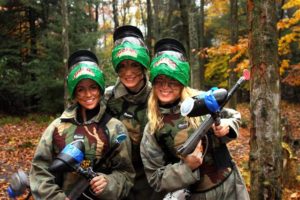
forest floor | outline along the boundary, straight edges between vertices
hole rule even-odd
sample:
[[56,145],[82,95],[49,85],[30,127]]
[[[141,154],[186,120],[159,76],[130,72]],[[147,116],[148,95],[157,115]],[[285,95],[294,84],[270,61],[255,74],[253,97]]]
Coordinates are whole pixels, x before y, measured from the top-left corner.
[[[23,169],[26,173],[29,171],[32,158],[37,144],[42,133],[50,122],[37,122],[39,117],[12,118],[6,116],[0,115],[0,200],[8,199],[7,193],[8,181],[10,176],[19,169]],[[250,133],[249,129],[250,125],[250,119],[249,104],[240,104],[237,109],[242,115],[242,125],[238,139],[230,143],[229,146],[230,151],[242,174],[245,179],[246,184],[249,190],[250,188],[250,176],[248,164],[250,148],[249,144],[250,138]],[[281,110],[283,118],[289,123],[288,130],[295,139],[300,139],[300,104],[294,104],[283,102],[282,105]],[[298,180],[296,180],[297,177],[291,177],[291,181],[294,178],[293,184],[285,184],[282,191],[283,193],[282,200],[300,200],[300,152],[299,147],[293,153],[293,157],[296,162],[296,174],[298,175]],[[18,197],[19,200],[26,198],[26,193],[22,196]],[[50,116],[50,120],[55,119]],[[1,122],[1,118],[6,119]]]

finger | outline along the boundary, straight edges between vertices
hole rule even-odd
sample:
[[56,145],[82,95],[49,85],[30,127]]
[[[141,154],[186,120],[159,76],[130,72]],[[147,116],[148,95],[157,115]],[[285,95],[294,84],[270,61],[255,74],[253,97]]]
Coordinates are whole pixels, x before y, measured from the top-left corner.
[[107,182],[102,182],[102,183],[93,189],[93,190],[96,194],[100,194],[105,188],[107,184]]
[[198,158],[202,158],[203,155],[201,151],[200,150],[197,154],[197,156]]
[[91,186],[92,189],[95,193],[105,186],[102,185],[104,184],[99,184],[99,182],[97,182]]
[[101,186],[97,186],[97,187],[92,189],[95,194],[99,194],[102,190],[103,192],[103,188]]
[[103,180],[102,181],[102,176],[96,176],[98,177],[94,177],[91,181],[90,184],[92,189],[94,189],[100,185],[102,184]]
[[197,145],[195,149],[199,151],[202,151],[202,140],[200,140]]
[[223,128],[223,126],[221,125],[217,126],[214,128],[217,130],[222,130]]
[[100,176],[97,176],[91,179],[93,180],[90,181],[90,185],[92,185],[96,183],[98,180],[99,182]]

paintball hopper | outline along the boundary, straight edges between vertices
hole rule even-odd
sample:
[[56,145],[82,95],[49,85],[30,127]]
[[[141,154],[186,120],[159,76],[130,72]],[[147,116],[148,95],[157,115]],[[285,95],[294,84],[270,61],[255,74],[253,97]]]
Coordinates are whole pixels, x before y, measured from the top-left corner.
[[81,140],[76,140],[66,146],[65,147],[59,154],[55,159],[49,168],[49,171],[54,172],[68,172],[74,171],[74,170],[76,167],[78,165],[83,161],[84,157],[85,150],[83,141]]
[[183,116],[193,117],[200,116],[212,113],[219,111],[220,105],[222,105],[225,103],[228,93],[226,89],[219,89],[211,90],[209,91],[201,94],[187,99],[183,101],[180,108],[181,114]]
[[182,117],[183,116],[187,116],[192,117],[198,116],[215,113],[221,110],[226,103],[227,103],[234,93],[240,86],[244,81],[249,80],[250,80],[250,72],[246,69],[245,69],[242,76],[241,76],[237,82],[229,92],[225,89],[212,88],[210,91],[201,94],[187,99],[183,101],[180,108]]
[[24,194],[26,189],[29,188],[29,182],[27,174],[22,170],[20,168],[17,172],[12,175],[9,181],[9,186],[7,190],[8,196],[11,198],[16,198],[16,197],[21,195]]

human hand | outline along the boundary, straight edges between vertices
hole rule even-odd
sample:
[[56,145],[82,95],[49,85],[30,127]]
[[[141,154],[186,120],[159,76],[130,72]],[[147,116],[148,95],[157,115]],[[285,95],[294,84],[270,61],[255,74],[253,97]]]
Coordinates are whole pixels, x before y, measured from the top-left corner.
[[215,136],[220,137],[222,137],[228,134],[230,129],[229,125],[226,123],[221,121],[220,125],[216,126],[215,125],[214,123],[212,126]]
[[102,175],[101,175],[94,177],[90,182],[90,186],[92,190],[95,194],[96,196],[102,193],[103,191],[106,187],[108,183],[107,179]]
[[182,160],[192,169],[190,170],[194,170],[196,169],[202,164],[203,160],[203,153],[202,155],[203,149],[202,144],[202,140],[200,140],[195,149],[192,153],[187,155],[186,157],[182,158]]

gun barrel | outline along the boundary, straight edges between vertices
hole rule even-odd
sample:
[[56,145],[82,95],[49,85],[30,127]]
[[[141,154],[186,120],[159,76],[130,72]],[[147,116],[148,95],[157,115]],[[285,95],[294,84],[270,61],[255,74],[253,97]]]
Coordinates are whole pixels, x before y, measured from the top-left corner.
[[[196,147],[198,143],[205,135],[211,127],[212,125],[215,121],[214,117],[214,113],[211,113],[211,116],[209,117],[205,120],[201,124],[195,131],[177,150],[177,151],[180,155],[185,156],[193,152]],[[243,82],[250,79],[250,75],[248,71],[244,71],[244,75],[241,77],[239,79],[236,83],[227,94],[227,97],[224,102],[220,105],[220,111],[224,106],[229,100],[237,89],[240,87]]]

